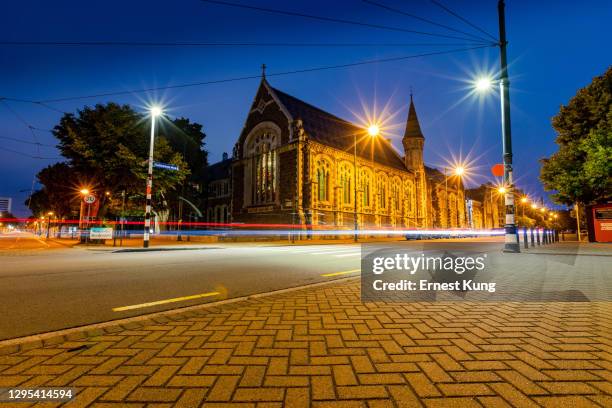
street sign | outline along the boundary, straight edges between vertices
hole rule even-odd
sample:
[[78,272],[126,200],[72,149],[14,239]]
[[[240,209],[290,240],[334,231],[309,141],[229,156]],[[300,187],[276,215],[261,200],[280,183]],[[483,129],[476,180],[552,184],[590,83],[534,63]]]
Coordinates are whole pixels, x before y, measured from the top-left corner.
[[157,162],[153,162],[153,167],[162,169],[174,171],[178,171],[179,169],[179,167],[175,165],[165,163]]
[[504,165],[502,164],[495,164],[491,169],[493,176],[500,177],[504,176]]
[[112,239],[113,237],[113,228],[93,227],[91,228],[90,229],[90,239]]
[[95,196],[90,194],[91,195],[86,195],[84,198],[84,202],[87,204],[92,204],[96,201],[96,197]]

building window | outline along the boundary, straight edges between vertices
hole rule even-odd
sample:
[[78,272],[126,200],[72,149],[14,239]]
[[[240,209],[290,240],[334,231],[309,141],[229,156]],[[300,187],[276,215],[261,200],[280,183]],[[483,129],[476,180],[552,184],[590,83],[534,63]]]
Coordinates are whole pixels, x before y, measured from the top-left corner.
[[329,201],[330,197],[329,192],[329,163],[323,160],[319,160],[316,164],[317,196],[319,201],[325,202]]
[[277,136],[273,133],[269,131],[264,131],[253,138],[252,142],[249,147],[249,151],[252,161],[252,204],[262,204],[274,202],[276,198],[277,182],[277,154],[275,148],[277,145]]
[[352,183],[352,174],[351,170],[349,166],[343,163],[340,168],[340,185],[343,191],[343,204],[351,204],[351,195],[352,191],[351,187]]
[[365,168],[360,174],[360,178],[362,194],[362,207],[370,207],[371,203],[371,173]]
[[400,190],[401,188],[400,181],[394,178],[392,188],[393,202],[393,206],[395,211],[398,212],[400,211],[400,203],[401,205],[400,196]]
[[411,215],[413,214],[415,197],[414,196],[414,185],[410,180],[406,180],[404,183],[404,199],[406,204],[405,208],[406,214],[410,214]]
[[387,207],[387,178],[384,174],[379,176],[378,185],[378,191],[380,198],[380,208],[382,209],[386,209]]

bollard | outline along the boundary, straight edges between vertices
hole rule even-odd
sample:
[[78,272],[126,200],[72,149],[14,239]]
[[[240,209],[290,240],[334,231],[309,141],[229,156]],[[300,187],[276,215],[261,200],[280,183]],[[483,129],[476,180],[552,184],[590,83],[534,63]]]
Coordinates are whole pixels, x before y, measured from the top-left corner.
[[537,245],[539,246],[541,245],[540,236],[540,232],[539,227],[536,231]]
[[529,247],[528,242],[527,229],[525,226],[523,229],[524,247],[526,249],[530,248]]
[[565,241],[564,232],[565,231],[561,231],[561,240],[564,241]]
[[548,244],[548,231],[547,229],[543,229],[543,243],[544,245]]
[[535,241],[534,230],[532,226],[530,230],[531,238],[531,246],[534,247],[535,245]]

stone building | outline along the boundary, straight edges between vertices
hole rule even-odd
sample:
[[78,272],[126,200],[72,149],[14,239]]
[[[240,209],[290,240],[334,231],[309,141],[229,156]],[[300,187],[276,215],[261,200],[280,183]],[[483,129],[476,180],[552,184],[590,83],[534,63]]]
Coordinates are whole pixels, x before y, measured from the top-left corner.
[[224,153],[222,161],[209,166],[207,174],[207,182],[206,217],[206,221],[212,223],[227,223],[231,222],[231,173],[232,159],[228,157],[227,153]]
[[478,225],[475,221],[473,224],[474,228],[483,228],[487,229],[504,227],[505,221],[505,216],[503,200],[503,196],[499,194],[496,187],[491,184],[484,184],[476,188],[466,189],[465,193],[469,207],[471,204],[471,217],[475,220],[480,220]]
[[[425,166],[423,162],[424,137],[421,131],[412,96],[402,144],[403,154],[399,153],[386,138],[370,136],[367,130],[320,109],[272,87],[263,76],[233,152],[231,169],[227,169],[231,198],[229,206],[231,221],[240,223],[301,224],[317,228],[352,229],[355,225],[355,213],[358,228],[397,228],[462,227],[467,225],[462,183],[445,182],[443,173]],[[448,207],[449,215],[442,215]]]

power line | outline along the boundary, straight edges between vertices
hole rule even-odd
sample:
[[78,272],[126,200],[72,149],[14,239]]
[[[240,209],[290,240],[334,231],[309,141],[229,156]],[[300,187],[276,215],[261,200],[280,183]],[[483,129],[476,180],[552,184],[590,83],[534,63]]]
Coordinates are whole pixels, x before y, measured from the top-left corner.
[[0,136],[0,139],[10,140],[13,141],[26,144],[38,145],[39,146],[51,147],[55,148],[57,146],[49,144],[48,144],[32,141],[28,141],[6,136]]
[[448,13],[454,16],[459,19],[473,28],[486,35],[497,42],[499,42],[499,40],[494,36],[490,34],[476,25],[472,23],[465,18],[461,16],[457,13],[453,11],[438,1],[434,0],[431,0],[432,3],[441,8]]
[[399,32],[403,32],[422,35],[444,38],[457,39],[468,41],[473,41],[469,38],[459,37],[449,35],[412,30],[399,27],[388,26],[343,19],[321,16],[289,11],[253,6],[217,0],[201,0],[202,2],[220,5],[246,9],[269,13],[305,18],[322,21],[338,23],[366,27]]
[[[174,89],[201,86],[261,78],[261,74],[206,81],[165,86],[113,92],[59,98],[49,99],[40,101],[17,98],[4,97],[3,99],[18,102],[30,103],[45,106],[50,103],[114,96],[157,91],[170,89]],[[473,50],[491,47],[493,45],[482,45],[471,47],[417,54],[406,56],[367,60],[349,63],[301,69],[271,73],[266,73],[266,77],[274,77],[336,69],[381,63],[400,61],[422,57],[448,54]]]
[[[34,141],[38,143],[38,138],[35,132],[34,131],[35,127],[30,124],[15,110],[3,99],[7,98],[0,98],[0,102],[26,127],[31,134],[34,140]],[[38,155],[40,155],[40,145],[36,145],[37,156]]]
[[[481,45],[483,39],[479,37],[475,37],[482,41],[475,43],[358,43],[308,43],[278,42],[268,43],[246,42],[242,43],[212,42],[150,42],[128,41],[0,41],[0,45],[5,46],[73,46],[96,47],[108,47],[112,46],[127,47],[305,47],[397,47],[420,46],[466,46]],[[471,38],[467,41],[473,41]]]
[[365,3],[377,7],[402,15],[416,19],[448,30],[472,37],[481,41],[489,42],[489,40],[483,37],[477,36],[477,35],[460,30],[454,28],[416,15],[400,10],[390,6],[369,0],[361,0]]
[[30,158],[44,160],[65,160],[65,158],[59,157],[44,157],[37,155],[32,155],[22,152],[3,147],[0,147],[0,150],[6,151],[15,154]]

